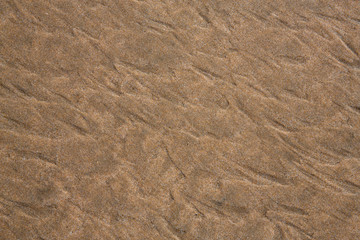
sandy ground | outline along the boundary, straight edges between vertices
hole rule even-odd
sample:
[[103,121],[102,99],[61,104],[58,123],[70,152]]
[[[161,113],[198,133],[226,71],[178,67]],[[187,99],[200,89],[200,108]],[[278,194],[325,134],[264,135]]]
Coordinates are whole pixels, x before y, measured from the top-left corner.
[[299,239],[360,240],[360,2],[356,0],[332,1],[294,0],[214,0],[210,1],[190,0],[101,0],[0,0],[0,240],[117,239],[261,240]]

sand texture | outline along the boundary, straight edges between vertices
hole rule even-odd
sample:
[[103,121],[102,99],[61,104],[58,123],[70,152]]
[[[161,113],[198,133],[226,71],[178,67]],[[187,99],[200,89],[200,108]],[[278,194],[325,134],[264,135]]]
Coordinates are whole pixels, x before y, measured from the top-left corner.
[[360,240],[360,0],[127,0],[0,0],[0,240],[216,240],[280,240],[285,239]]

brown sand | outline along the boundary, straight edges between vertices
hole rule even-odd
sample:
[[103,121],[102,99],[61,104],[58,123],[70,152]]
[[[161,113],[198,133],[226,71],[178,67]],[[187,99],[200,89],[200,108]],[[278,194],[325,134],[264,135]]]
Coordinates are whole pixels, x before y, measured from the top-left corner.
[[313,0],[215,0],[211,1],[189,0],[78,0],[0,0],[0,240],[25,239],[53,240],[62,239],[133,239],[137,240],[186,239],[194,240],[293,239],[360,240],[360,2],[356,0],[317,1]]

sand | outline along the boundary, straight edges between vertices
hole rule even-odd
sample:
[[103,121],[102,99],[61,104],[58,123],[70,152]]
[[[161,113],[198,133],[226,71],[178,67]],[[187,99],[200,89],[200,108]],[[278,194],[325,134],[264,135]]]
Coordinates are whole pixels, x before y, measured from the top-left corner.
[[147,0],[36,0],[1,0],[0,5],[0,240],[112,239],[264,240],[296,239],[353,240],[360,239],[360,3],[356,0],[333,1],[247,0],[178,1],[170,0],[153,1]]

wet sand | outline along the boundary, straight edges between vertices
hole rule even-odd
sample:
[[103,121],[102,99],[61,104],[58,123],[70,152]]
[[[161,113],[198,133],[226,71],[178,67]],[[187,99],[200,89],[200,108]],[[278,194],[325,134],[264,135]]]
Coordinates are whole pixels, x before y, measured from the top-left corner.
[[54,0],[50,1],[2,0],[0,4],[0,240],[114,239],[264,240],[299,239],[352,240],[360,239],[360,3],[355,0],[333,1],[265,1],[249,0],[180,1],[120,0],[86,1]]

